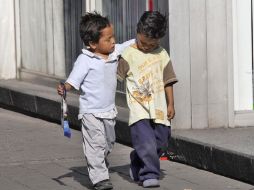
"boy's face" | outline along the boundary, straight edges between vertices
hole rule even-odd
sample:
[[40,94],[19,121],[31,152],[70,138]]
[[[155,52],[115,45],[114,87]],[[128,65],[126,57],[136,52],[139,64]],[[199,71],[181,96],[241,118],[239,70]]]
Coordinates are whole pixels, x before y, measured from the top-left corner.
[[160,39],[155,39],[149,38],[147,37],[143,34],[138,33],[137,36],[137,45],[138,49],[146,53],[150,52],[154,50],[159,47]]
[[111,25],[101,30],[101,35],[98,43],[93,44],[94,46],[94,53],[103,56],[108,55],[114,51],[115,45],[115,39],[114,35],[113,26]]

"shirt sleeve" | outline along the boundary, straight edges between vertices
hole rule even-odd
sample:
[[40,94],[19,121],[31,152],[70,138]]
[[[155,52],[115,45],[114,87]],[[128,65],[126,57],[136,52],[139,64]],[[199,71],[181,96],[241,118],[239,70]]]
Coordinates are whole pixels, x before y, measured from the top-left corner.
[[176,83],[177,81],[178,83],[178,79],[177,79],[174,71],[173,68],[171,60],[169,60],[169,61],[164,69],[163,74],[163,76],[164,86],[168,85],[172,85]]
[[84,58],[86,57],[84,55],[80,55],[75,62],[72,70],[67,80],[65,81],[68,83],[72,86],[78,91],[85,78],[88,72],[88,60]]
[[122,54],[122,53],[124,50],[126,48],[132,44],[136,43],[135,42],[135,39],[131,39],[131,40],[125,42],[121,44],[116,44],[115,46],[116,52],[117,50],[118,55]]
[[120,58],[118,62],[117,75],[118,80],[123,81],[126,77],[129,70],[129,66],[128,62],[121,57]]

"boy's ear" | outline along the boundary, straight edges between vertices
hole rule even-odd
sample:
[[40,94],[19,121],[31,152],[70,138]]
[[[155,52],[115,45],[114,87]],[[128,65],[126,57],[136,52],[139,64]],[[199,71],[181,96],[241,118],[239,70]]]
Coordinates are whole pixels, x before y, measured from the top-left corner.
[[95,50],[97,48],[97,44],[93,42],[90,41],[89,44],[90,48]]

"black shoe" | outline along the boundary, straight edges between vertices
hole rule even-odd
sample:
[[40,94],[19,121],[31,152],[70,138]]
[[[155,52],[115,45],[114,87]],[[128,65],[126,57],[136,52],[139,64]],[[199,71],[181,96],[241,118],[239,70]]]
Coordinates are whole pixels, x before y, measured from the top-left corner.
[[105,180],[101,181],[95,184],[94,187],[95,190],[109,190],[113,189],[113,187],[112,183],[108,180]]

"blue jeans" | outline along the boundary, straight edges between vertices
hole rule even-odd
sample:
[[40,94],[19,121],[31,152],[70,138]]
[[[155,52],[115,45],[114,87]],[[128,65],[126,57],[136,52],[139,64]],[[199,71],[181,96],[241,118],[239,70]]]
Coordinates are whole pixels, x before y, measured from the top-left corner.
[[131,163],[130,165],[133,175],[135,181],[140,181],[142,182],[148,179],[159,179],[160,173],[160,166],[159,155],[160,157],[162,147],[167,147],[168,143],[168,140],[170,136],[170,127],[160,124],[155,123],[149,119],[143,119],[131,125],[131,134],[132,142],[134,150],[130,154]]

